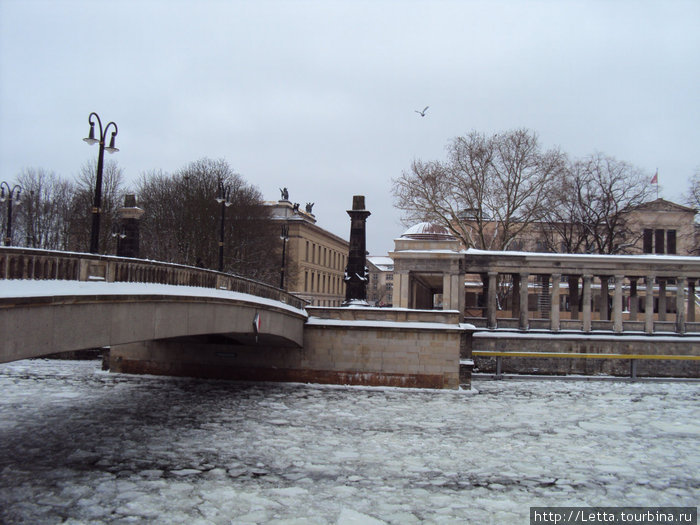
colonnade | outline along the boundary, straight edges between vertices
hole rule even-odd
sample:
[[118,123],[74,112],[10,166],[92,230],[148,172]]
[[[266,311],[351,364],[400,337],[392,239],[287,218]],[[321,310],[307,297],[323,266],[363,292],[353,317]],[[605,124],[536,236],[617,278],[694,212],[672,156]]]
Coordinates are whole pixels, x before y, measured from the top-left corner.
[[[668,282],[675,281],[675,310],[673,331],[680,334],[687,332],[687,323],[695,323],[695,289],[697,278],[681,274],[673,277],[656,275],[651,273],[642,278],[618,273],[611,275],[595,275],[589,272],[581,274],[565,274],[561,273],[535,274],[525,271],[514,273],[488,270],[488,282],[483,284],[486,291],[486,323],[488,328],[497,328],[499,320],[497,316],[498,306],[497,296],[498,278],[501,273],[509,273],[512,277],[511,297],[512,317],[517,319],[517,329],[526,330],[530,329],[529,292],[528,285],[532,276],[541,274],[543,283],[550,298],[549,329],[555,332],[567,327],[576,328],[588,333],[594,330],[594,310],[595,298],[592,288],[597,279],[600,285],[598,305],[599,320],[611,322],[613,332],[620,333],[630,328],[650,334],[655,333],[655,322],[668,323]],[[569,297],[571,304],[571,320],[561,320],[562,275],[567,276]],[[625,280],[629,280],[629,309],[627,313],[627,322],[623,322],[623,311]],[[638,283],[641,278],[644,282],[644,303],[643,312],[639,311],[640,296]],[[583,318],[579,320],[579,284],[582,280],[580,313]],[[612,281],[612,312],[609,311],[610,286]],[[655,293],[658,298],[657,313],[655,318],[654,299]]]

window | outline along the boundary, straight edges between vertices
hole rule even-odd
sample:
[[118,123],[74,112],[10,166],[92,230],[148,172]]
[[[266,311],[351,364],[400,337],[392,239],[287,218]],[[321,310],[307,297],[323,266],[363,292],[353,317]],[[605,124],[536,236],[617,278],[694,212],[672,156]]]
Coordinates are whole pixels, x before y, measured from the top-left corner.
[[[308,291],[309,279],[309,275],[308,271],[305,272],[304,291]],[[308,247],[308,242],[307,245]]]
[[676,254],[676,230],[667,230],[666,234],[667,238],[667,247],[666,254]]
[[644,229],[643,234],[643,252],[648,254],[653,253],[653,229]]
[[660,254],[664,253],[664,244],[665,231],[662,229],[657,229],[654,231],[655,237],[655,253]]

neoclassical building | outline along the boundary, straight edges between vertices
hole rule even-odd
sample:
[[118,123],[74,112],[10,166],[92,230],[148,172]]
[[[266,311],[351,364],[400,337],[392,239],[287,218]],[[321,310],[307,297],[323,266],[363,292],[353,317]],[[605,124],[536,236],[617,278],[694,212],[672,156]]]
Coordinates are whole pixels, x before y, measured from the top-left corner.
[[[279,252],[270,255],[279,258],[281,266],[283,246],[285,263],[283,287],[288,291],[305,300],[312,306],[340,306],[345,297],[345,287],[343,279],[349,246],[347,241],[317,225],[315,216],[312,212],[313,205],[306,205],[304,211],[298,204],[294,204],[288,200],[283,199],[276,202],[266,203],[270,210],[272,220],[279,224],[281,235]],[[282,227],[286,227],[286,235],[282,235]]]

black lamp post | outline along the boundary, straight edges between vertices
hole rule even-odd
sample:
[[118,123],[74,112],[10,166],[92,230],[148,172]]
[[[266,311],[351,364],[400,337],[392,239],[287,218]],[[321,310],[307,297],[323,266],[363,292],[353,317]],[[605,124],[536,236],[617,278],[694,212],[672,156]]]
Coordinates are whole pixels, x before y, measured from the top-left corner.
[[[91,145],[98,143],[99,148],[94,199],[92,210],[92,223],[89,253],[99,253],[99,236],[102,192],[102,184],[103,168],[104,150],[112,154],[119,151],[115,146],[115,138],[118,132],[117,124],[110,121],[103,130],[101,121],[98,115],[93,111],[89,116],[90,131],[88,137],[83,139],[86,142]],[[111,125],[114,127],[109,146],[105,148],[105,137]],[[100,134],[99,139],[95,138],[95,124],[93,121],[93,117],[98,121]]]
[[225,208],[231,206],[232,202],[230,201],[231,193],[231,186],[223,183],[223,181],[219,179],[218,186],[218,191],[216,199],[217,203],[221,204],[220,234],[219,247],[219,262],[218,271],[223,272],[224,245],[224,238]]
[[280,237],[283,243],[282,258],[281,268],[280,273],[280,288],[283,289],[284,287],[285,267],[286,245],[289,238],[288,227],[287,223],[282,225],[281,233]]
[[12,242],[12,217],[13,203],[17,205],[21,204],[20,196],[21,196],[22,189],[18,184],[11,187],[7,182],[3,181],[0,185],[0,202],[3,202],[7,200],[7,229],[6,236],[4,240],[4,246],[11,246]]

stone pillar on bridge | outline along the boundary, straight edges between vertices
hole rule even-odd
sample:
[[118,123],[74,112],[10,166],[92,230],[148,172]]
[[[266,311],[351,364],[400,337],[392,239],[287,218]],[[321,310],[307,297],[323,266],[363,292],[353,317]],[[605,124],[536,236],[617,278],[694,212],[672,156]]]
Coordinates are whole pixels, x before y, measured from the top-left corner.
[[592,316],[591,293],[591,284],[593,277],[592,275],[583,275],[583,291],[582,289],[583,301],[582,307],[583,313],[583,332],[590,332],[592,328]]
[[348,261],[345,271],[346,295],[343,306],[353,305],[367,305],[367,286],[369,275],[366,266],[366,219],[371,213],[365,209],[365,196],[353,196],[352,210],[346,211],[351,219],[351,224]]
[[124,200],[124,206],[118,209],[118,225],[114,233],[117,237],[117,256],[135,258],[140,257],[140,221],[145,211],[136,205],[136,198],[134,194],[126,194]]
[[645,333],[652,334],[654,330],[654,275],[649,275],[645,277]]

